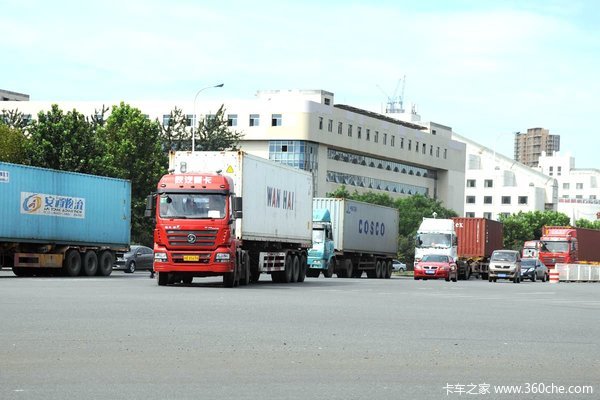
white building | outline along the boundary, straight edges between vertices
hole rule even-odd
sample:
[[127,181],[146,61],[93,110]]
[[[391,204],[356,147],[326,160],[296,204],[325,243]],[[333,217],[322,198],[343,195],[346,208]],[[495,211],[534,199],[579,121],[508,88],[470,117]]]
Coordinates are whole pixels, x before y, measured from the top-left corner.
[[451,137],[466,144],[467,152],[465,171],[466,185],[465,189],[464,212],[464,217],[482,217],[496,220],[502,215],[509,215],[515,213],[532,211],[557,210],[558,194],[558,185],[557,180],[510,158],[497,153],[493,150],[472,141],[453,132]]
[[[421,126],[347,105],[335,104],[333,93],[321,90],[291,90],[287,91],[260,91],[252,100],[227,100],[223,102],[131,102],[126,103],[139,109],[149,117],[163,123],[175,106],[182,109],[195,124],[196,116],[212,114],[224,103],[231,129],[244,133],[241,148],[249,153],[311,171],[314,177],[314,195],[321,197],[344,184],[348,190],[369,191],[386,193],[393,197],[406,196],[418,193],[440,200],[445,207],[455,210],[460,215],[464,212],[465,144],[452,139],[449,133],[428,131]],[[86,115],[91,115],[102,109],[102,105],[112,105],[118,102],[58,102],[58,106],[65,112],[74,109]],[[18,108],[21,112],[35,116],[40,111],[50,109],[52,102],[6,102],[2,104],[4,109]]]
[[551,156],[542,153],[542,155],[539,159],[539,169],[545,174],[554,177],[558,183],[558,211],[567,214],[571,219],[571,224],[575,224],[576,220],[581,219],[586,219],[590,221],[600,220],[600,170],[596,169],[579,169],[575,168],[575,160],[570,153],[563,154],[555,153]]

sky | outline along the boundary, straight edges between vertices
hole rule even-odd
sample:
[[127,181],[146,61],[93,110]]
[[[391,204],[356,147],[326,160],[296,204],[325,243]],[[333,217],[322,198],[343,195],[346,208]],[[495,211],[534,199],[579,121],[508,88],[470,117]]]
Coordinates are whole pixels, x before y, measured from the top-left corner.
[[576,159],[576,168],[599,168],[600,131],[595,119],[600,113],[600,2],[593,0],[461,0],[282,1],[122,0],[88,1],[0,0],[0,89],[29,94],[32,100],[57,101],[77,100],[120,101],[167,100],[191,102],[200,88],[224,82],[223,88],[203,91],[206,100],[251,99],[258,90],[321,89],[335,93],[335,102],[382,113],[388,98],[402,97],[405,107],[414,103],[423,121],[431,121],[452,127],[455,132],[512,158],[515,132],[525,132],[528,128],[541,127],[561,137],[561,153],[570,152]]

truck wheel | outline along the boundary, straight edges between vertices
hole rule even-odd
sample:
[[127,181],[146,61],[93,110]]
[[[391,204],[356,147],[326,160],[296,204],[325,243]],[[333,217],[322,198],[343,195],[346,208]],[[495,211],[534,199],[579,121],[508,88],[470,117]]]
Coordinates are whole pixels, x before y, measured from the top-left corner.
[[84,253],[83,260],[82,271],[84,275],[88,276],[92,276],[96,275],[98,268],[98,258],[96,253],[92,250],[89,250]]
[[159,286],[165,286],[168,284],[169,280],[169,273],[165,272],[158,272],[158,277],[157,281]]
[[73,277],[79,275],[81,271],[81,258],[80,253],[76,250],[72,249],[67,252],[64,260],[62,269],[65,275]]
[[291,282],[298,282],[298,279],[300,271],[300,263],[298,258],[299,257],[295,255],[291,257],[292,261],[292,267],[291,272],[292,270]]
[[235,281],[234,272],[228,272],[230,273],[225,273],[223,276],[223,283],[226,288],[233,288],[234,286]]
[[336,266],[336,262],[334,258],[331,258],[329,262],[328,261],[328,266],[327,270],[325,270],[324,269],[323,274],[325,278],[330,278],[332,277]]
[[287,254],[285,260],[285,265],[283,275],[282,277],[283,279],[282,283],[288,283],[292,282],[293,270],[293,262],[291,254]]
[[249,284],[250,282],[250,261],[248,253],[244,250],[241,254],[242,263],[241,268],[240,285],[245,286]]
[[382,268],[381,263],[382,262],[378,261],[376,263],[376,270],[375,268],[376,273],[376,277],[377,279],[381,279],[382,277]]
[[347,259],[345,263],[345,277],[349,278],[353,277],[354,273],[354,270],[352,260],[348,259]]
[[306,255],[302,254],[299,259],[300,267],[298,278],[298,283],[304,282],[306,276],[307,270],[307,260]]
[[115,262],[114,256],[112,252],[108,250],[101,252],[100,254],[97,274],[103,276],[109,276],[112,272],[113,267]]
[[390,279],[391,277],[392,269],[392,265],[391,261],[389,261],[384,264],[385,266],[385,274],[384,279]]

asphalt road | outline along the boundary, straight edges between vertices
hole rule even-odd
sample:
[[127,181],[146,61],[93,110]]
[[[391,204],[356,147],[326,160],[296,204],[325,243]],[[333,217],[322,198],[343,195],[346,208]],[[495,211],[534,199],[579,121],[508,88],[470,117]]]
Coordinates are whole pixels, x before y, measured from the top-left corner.
[[[198,279],[190,286],[158,287],[145,271],[129,275],[116,270],[110,278],[16,278],[7,270],[0,272],[0,399],[449,399],[472,398],[491,399],[537,398],[594,399],[600,398],[600,283],[491,283],[475,280],[448,283],[443,281],[419,281],[395,277],[389,280],[308,278],[303,284],[274,284],[264,275],[258,284],[234,289],[223,288],[216,279]],[[539,395],[494,394],[494,385],[519,385],[524,388],[528,384],[547,391]],[[593,395],[564,395],[548,394],[553,386],[592,385]]]

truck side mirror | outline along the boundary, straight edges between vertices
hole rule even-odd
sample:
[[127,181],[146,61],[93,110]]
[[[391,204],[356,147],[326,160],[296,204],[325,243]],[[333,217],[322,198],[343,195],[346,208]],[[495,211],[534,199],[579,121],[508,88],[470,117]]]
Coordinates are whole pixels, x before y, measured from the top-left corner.
[[242,213],[243,205],[242,197],[236,197],[238,196],[234,197],[232,203],[234,216],[236,219],[244,217],[243,216],[243,211]]
[[151,217],[153,216],[154,200],[154,194],[153,196],[152,194],[147,196],[146,201],[145,217]]

